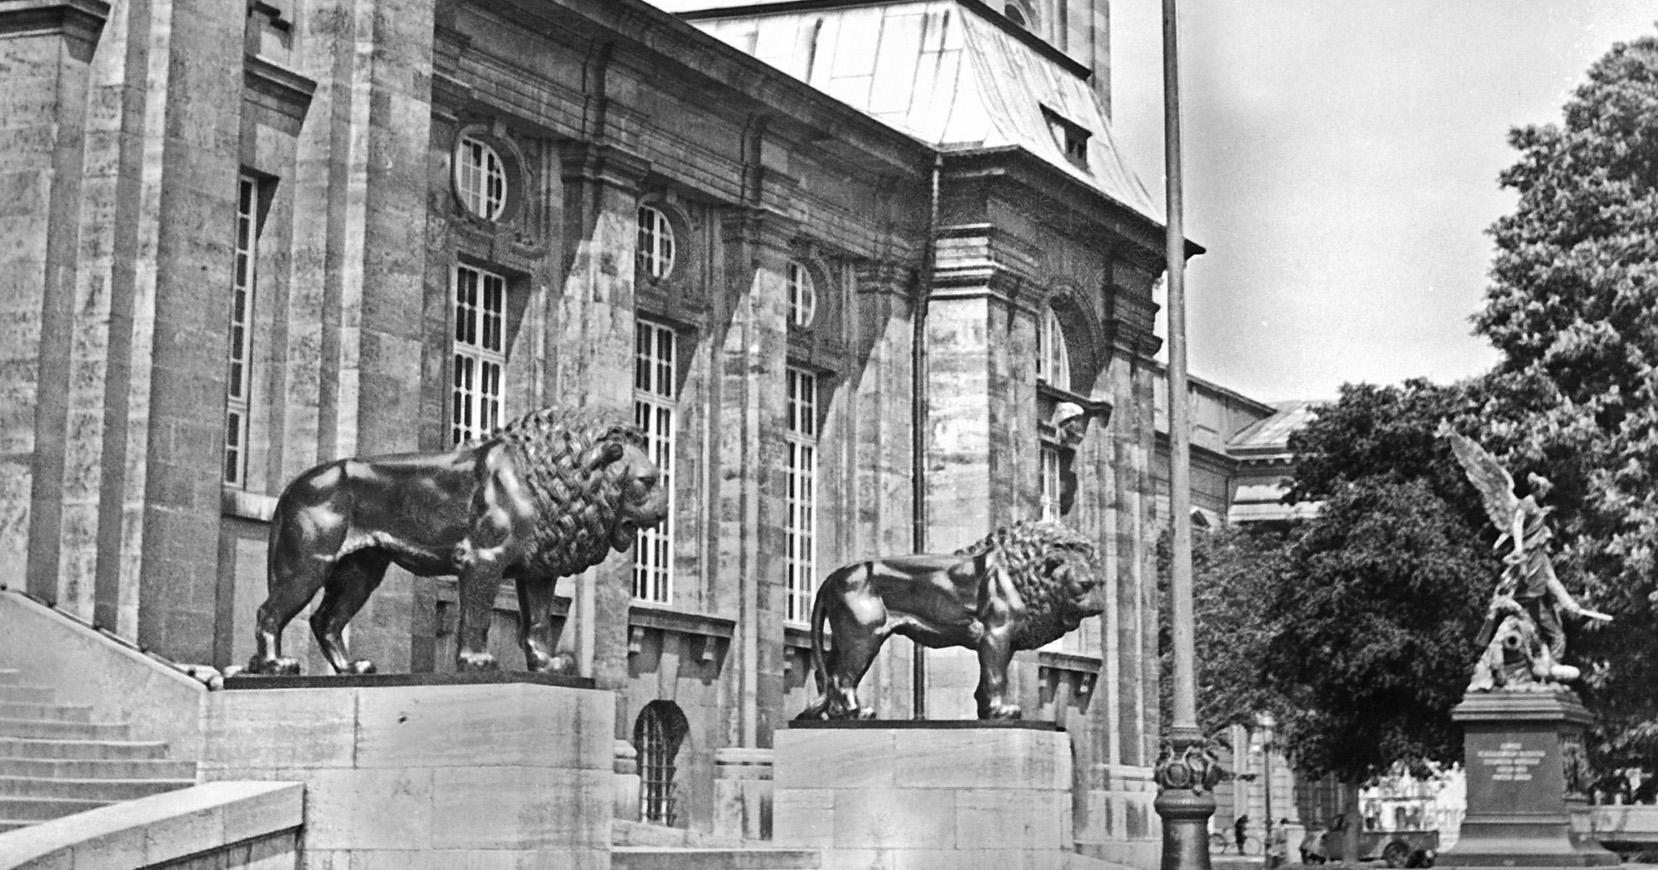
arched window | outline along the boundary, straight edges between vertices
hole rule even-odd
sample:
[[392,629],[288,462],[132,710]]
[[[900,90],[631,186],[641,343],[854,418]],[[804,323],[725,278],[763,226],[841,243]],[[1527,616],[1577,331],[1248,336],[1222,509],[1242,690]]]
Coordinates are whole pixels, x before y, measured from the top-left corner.
[[495,148],[480,138],[463,134],[458,143],[455,158],[455,183],[457,194],[463,207],[471,214],[489,221],[499,220],[505,210],[507,199],[507,175],[504,162]]
[[1036,374],[1038,379],[1064,389],[1070,389],[1070,363],[1061,319],[1051,306],[1043,310],[1038,323],[1036,355]]
[[806,328],[811,327],[816,311],[816,300],[815,287],[809,270],[801,263],[791,259],[787,264],[786,275],[788,318],[791,326]]
[[661,280],[671,273],[675,260],[675,241],[673,228],[666,214],[660,209],[650,206],[640,206],[637,213],[638,229],[637,245],[639,265],[650,279]]
[[634,726],[634,744],[637,751],[641,781],[640,802],[640,817],[643,821],[674,827],[677,817],[677,798],[675,781],[676,758],[689,726],[681,710],[671,701],[657,700],[649,703],[643,708]]

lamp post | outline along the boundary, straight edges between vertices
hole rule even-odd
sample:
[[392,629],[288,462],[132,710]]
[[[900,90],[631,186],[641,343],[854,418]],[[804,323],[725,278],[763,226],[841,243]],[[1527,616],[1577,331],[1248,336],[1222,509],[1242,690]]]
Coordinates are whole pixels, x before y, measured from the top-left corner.
[[1168,330],[1168,430],[1170,449],[1171,566],[1169,603],[1172,640],[1172,715],[1154,771],[1158,790],[1153,806],[1163,825],[1161,870],[1210,870],[1207,827],[1216,805],[1212,790],[1222,774],[1213,754],[1208,750],[1196,717],[1190,509],[1190,428],[1188,400],[1184,274],[1186,246],[1182,222],[1182,188],[1177,53],[1177,20],[1175,0],[1162,0],[1166,207],[1165,240]]
[[1271,711],[1262,711],[1256,715],[1256,723],[1261,735],[1261,743],[1263,755],[1264,791],[1264,807],[1265,823],[1263,844],[1265,848],[1270,849],[1274,817],[1272,807],[1272,792],[1273,788],[1272,765],[1273,740],[1276,721]]

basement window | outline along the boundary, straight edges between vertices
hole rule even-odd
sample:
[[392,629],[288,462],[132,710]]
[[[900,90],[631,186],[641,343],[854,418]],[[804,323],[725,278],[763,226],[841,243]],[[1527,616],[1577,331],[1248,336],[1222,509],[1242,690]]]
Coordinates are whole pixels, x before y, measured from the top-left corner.
[[1087,129],[1065,118],[1044,105],[1042,111],[1054,141],[1069,162],[1081,169],[1088,170],[1088,142],[1091,135]]

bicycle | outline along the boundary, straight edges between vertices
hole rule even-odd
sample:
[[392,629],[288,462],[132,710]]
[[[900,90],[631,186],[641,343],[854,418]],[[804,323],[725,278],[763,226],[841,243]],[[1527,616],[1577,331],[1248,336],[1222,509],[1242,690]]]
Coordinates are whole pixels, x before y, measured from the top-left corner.
[[1241,853],[1237,852],[1234,834],[1216,832],[1209,835],[1210,855],[1240,854],[1248,856],[1257,856],[1262,854],[1262,843],[1258,837],[1251,835],[1246,835]]

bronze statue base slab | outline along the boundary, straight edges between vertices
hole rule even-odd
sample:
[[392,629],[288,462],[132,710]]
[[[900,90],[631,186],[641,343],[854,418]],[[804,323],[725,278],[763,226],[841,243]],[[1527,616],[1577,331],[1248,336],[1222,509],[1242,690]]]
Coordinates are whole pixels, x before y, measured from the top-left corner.
[[1071,737],[1048,722],[972,721],[952,722],[914,721],[792,722],[774,734],[772,835],[776,845],[821,849],[823,870],[864,870],[872,866],[949,870],[1002,870],[1013,867],[1061,870],[1073,854]]
[[339,674],[323,675],[238,675],[226,678],[223,685],[226,690],[363,688],[468,685],[518,683],[593,690],[595,682],[590,678],[523,671],[496,670],[438,673]]
[[1467,809],[1456,845],[1439,856],[1436,866],[1466,868],[1575,868],[1617,865],[1617,855],[1601,847],[1591,834],[1583,796],[1581,732],[1592,719],[1572,692],[1560,691],[1469,693],[1453,711],[1453,718],[1464,726],[1467,781]]
[[1022,730],[1064,732],[1064,728],[1052,722],[1017,720],[867,720],[844,719],[840,720],[792,720],[782,725],[785,729],[874,730],[955,730],[966,729],[989,730]]

